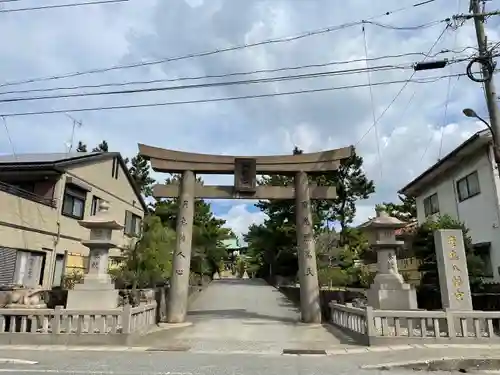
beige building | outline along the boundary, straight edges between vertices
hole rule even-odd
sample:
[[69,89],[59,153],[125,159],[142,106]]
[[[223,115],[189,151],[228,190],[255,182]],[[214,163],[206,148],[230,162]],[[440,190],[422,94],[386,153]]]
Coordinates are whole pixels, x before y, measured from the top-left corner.
[[124,231],[116,231],[113,238],[120,247],[111,250],[110,257],[117,259],[121,254],[120,248],[127,246],[139,233],[142,219],[147,208],[142,196],[135,186],[123,159],[119,153],[100,153],[22,154],[14,156],[0,156],[0,285],[9,284],[50,287],[60,285],[69,254],[74,258],[76,254],[88,255],[88,249],[82,245],[80,241],[89,237],[89,231],[78,224],[78,220],[86,219],[96,214],[101,199],[110,202],[110,216],[125,225]]

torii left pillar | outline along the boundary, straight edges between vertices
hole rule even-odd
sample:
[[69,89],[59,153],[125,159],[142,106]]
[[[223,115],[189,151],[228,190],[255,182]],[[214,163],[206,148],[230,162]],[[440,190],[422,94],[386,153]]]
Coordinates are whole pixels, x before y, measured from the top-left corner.
[[298,172],[295,177],[296,219],[299,271],[300,293],[301,319],[303,323],[321,323],[322,314],[321,316],[320,296],[315,248],[311,207],[310,200],[310,188],[307,174],[304,172]]
[[193,171],[184,171],[180,183],[180,192],[178,202],[178,213],[176,231],[177,235],[175,252],[173,256],[172,273],[168,295],[167,312],[167,319],[168,323],[180,323],[184,322],[186,317],[188,304],[189,282],[191,254],[193,224],[194,216],[194,200],[196,180],[195,175]]

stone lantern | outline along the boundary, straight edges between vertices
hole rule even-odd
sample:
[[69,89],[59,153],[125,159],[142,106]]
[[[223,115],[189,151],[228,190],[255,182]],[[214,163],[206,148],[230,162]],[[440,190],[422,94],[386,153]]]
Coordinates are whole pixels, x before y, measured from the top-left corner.
[[377,255],[377,273],[372,284],[367,292],[368,304],[374,308],[378,309],[393,310],[404,310],[417,309],[417,302],[415,289],[405,282],[398,270],[396,254],[396,250],[402,247],[405,242],[396,240],[396,230],[405,227],[406,223],[388,215],[384,208],[380,208],[376,213],[376,217],[363,224],[359,228],[367,239],[371,248],[375,250]]
[[118,246],[112,240],[112,236],[113,230],[118,230],[123,229],[123,225],[109,217],[109,203],[101,199],[98,213],[87,220],[82,220],[78,222],[81,226],[90,230],[90,235],[88,240],[83,240],[82,244],[89,248],[89,271],[84,277],[83,284],[76,284],[73,290],[68,291],[67,308],[88,310],[95,309],[112,309],[117,307],[118,299],[118,293],[108,273],[108,265],[109,249]]

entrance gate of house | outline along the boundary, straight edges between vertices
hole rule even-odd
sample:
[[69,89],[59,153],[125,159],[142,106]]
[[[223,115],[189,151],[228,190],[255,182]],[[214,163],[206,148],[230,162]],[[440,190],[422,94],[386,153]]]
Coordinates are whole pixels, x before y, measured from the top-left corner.
[[[179,182],[170,184],[158,184],[153,187],[154,198],[179,198],[179,208],[176,231],[177,235],[176,248],[173,261],[167,312],[168,323],[180,323],[185,321],[187,311],[193,223],[195,199],[295,199],[296,209],[297,238],[301,310],[301,320],[306,323],[321,323],[321,313],[314,238],[313,233],[310,199],[332,199],[336,197],[335,187],[309,184],[308,175],[320,175],[336,170],[342,160],[349,158],[353,152],[353,146],[316,153],[280,156],[239,157],[190,153],[171,150],[139,144],[139,154],[149,160],[153,171],[167,173],[180,173],[182,177]],[[196,173],[201,174],[234,174],[234,186],[206,186],[196,182]],[[294,176],[294,186],[257,186],[257,174],[265,175],[276,174]]]

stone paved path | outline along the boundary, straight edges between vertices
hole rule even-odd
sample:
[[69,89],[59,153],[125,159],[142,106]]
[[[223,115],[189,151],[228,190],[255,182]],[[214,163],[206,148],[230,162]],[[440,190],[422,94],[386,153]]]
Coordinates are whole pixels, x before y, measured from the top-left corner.
[[191,305],[187,319],[194,324],[188,327],[154,333],[140,339],[136,344],[141,346],[166,347],[173,345],[186,346],[192,351],[207,352],[280,352],[284,349],[328,350],[355,345],[352,341],[328,325],[308,325],[300,323],[300,311],[276,289],[257,279],[223,279],[214,281]]

